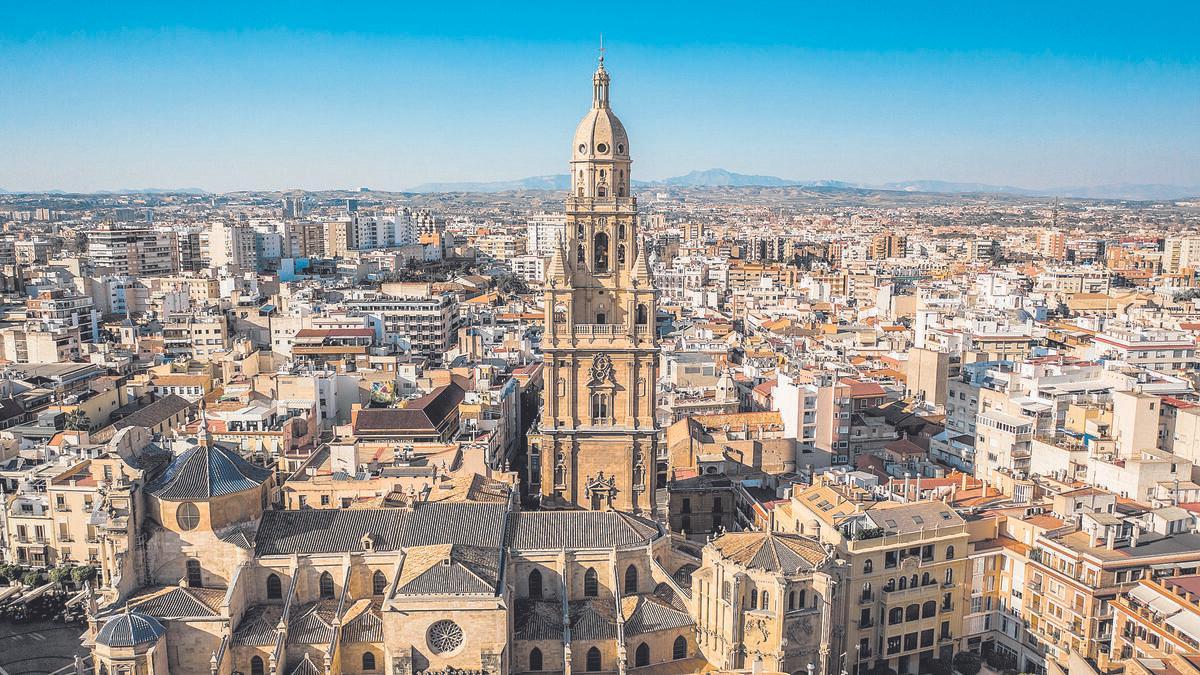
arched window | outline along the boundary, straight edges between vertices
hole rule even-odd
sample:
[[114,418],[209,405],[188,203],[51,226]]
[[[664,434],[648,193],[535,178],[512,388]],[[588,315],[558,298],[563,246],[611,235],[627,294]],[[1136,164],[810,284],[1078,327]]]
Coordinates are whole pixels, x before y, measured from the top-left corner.
[[605,422],[609,417],[608,393],[597,392],[592,394],[591,401],[593,423]]
[[930,618],[935,616],[937,608],[936,601],[931,600],[925,602],[922,607],[922,618]]
[[362,658],[362,669],[366,671],[371,671],[376,669],[376,661],[375,656],[372,652],[368,651],[363,653]]
[[202,574],[200,562],[194,559],[188,559],[186,563],[187,582],[190,587],[202,588]]
[[863,567],[863,573],[868,574],[873,572],[873,559],[865,559]]
[[617,236],[619,240],[624,240],[626,236],[626,226],[624,222],[618,223]]
[[804,609],[807,605],[807,594],[806,590],[801,590],[799,596],[799,608]]
[[770,610],[770,597],[768,591],[764,590],[761,595],[761,605],[762,609],[766,610]]
[[266,586],[267,598],[275,600],[282,599],[282,586],[280,578],[276,574],[272,573],[267,577]]
[[543,598],[542,576],[539,570],[535,569],[528,574],[528,594],[529,598],[539,600]]
[[557,486],[562,486],[565,482],[565,467],[561,464],[556,464],[554,471],[554,484]]
[[953,568],[947,568],[945,575],[945,584],[949,586],[954,583],[954,579]]
[[947,546],[946,553],[946,560],[953,560],[955,556],[955,551],[953,545]]
[[921,580],[921,585],[924,586],[930,585],[931,581],[932,581],[931,576],[929,572],[923,572]]
[[594,272],[607,272],[609,264],[609,244],[608,235],[604,232],[599,232],[594,235],[593,242],[594,268]]
[[901,623],[903,621],[904,613],[904,609],[897,607],[893,607],[889,612],[889,625],[893,625]]
[[673,660],[680,660],[687,657],[687,642],[686,638],[682,636],[678,636],[673,643],[672,656]]
[[649,666],[650,662],[650,650],[648,644],[642,641],[637,648],[635,654],[635,667]]
[[597,196],[603,198],[607,196],[607,189],[603,186],[599,186],[597,189]]
[[862,588],[862,597],[865,601],[871,599],[872,595],[872,586],[870,582],[864,582]]
[[913,574],[910,579],[910,587],[914,588],[918,587],[918,574]]
[[543,668],[543,660],[541,650],[535,647],[530,651],[529,658],[529,669],[532,671],[541,671]]
[[584,577],[584,593],[585,597],[598,597],[598,574],[594,568],[588,568]]
[[618,244],[616,251],[616,261],[618,266],[624,266],[626,261],[626,250],[624,244]]
[[636,325],[648,325],[648,307],[644,304],[638,304],[636,311]]
[[691,519],[689,515],[683,515],[680,520],[681,532],[692,532]]
[[903,590],[907,588],[907,577],[900,576],[898,586],[898,590]]
[[375,571],[372,578],[372,589],[373,595],[379,596],[385,593],[387,585],[387,580],[382,571]]
[[788,598],[788,610],[790,611],[796,609],[796,591],[790,591]]
[[600,650],[596,647],[592,646],[586,653],[586,665],[585,667],[587,672],[600,672],[602,665]]
[[920,605],[913,603],[906,607],[905,614],[905,621],[911,621],[918,620],[920,617]]
[[752,589],[750,593],[749,599],[750,605],[749,609],[757,609],[758,605],[758,593],[756,589]]
[[255,655],[250,662],[250,671],[251,675],[264,675],[264,663],[262,657]]
[[329,599],[334,598],[335,594],[333,578],[329,572],[322,572],[319,578],[319,590],[320,598],[325,599]]
[[638,572],[635,566],[631,564],[626,568],[624,579],[624,592],[627,594],[633,594],[637,593],[638,587]]
[[585,248],[583,244],[579,244],[577,248],[577,264],[586,264],[586,255]]

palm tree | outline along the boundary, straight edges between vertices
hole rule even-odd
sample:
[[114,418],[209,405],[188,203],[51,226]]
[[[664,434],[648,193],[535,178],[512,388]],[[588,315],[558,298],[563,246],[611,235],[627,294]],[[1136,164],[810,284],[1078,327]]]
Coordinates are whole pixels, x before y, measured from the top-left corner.
[[65,429],[75,431],[82,431],[90,429],[91,425],[90,418],[82,411],[77,409],[71,411],[66,414]]

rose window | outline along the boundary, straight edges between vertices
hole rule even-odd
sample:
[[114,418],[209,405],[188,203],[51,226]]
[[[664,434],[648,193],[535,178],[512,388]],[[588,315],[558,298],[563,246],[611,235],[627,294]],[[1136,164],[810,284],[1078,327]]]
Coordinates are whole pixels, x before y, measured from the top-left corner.
[[435,653],[442,654],[452,652],[462,646],[464,634],[460,626],[451,620],[441,620],[431,625],[428,631],[428,642]]

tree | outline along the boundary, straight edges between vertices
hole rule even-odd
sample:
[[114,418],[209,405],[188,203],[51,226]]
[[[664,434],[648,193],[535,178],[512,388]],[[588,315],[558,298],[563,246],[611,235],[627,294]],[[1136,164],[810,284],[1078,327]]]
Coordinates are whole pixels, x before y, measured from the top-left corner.
[[78,431],[83,431],[91,428],[91,421],[89,417],[80,410],[76,409],[71,411],[66,414],[65,427],[67,430]]
[[49,571],[49,580],[61,586],[66,582],[72,578],[73,566],[67,565],[65,566],[57,567]]
[[93,566],[87,565],[81,565],[73,568],[71,572],[71,576],[73,580],[77,585],[81,585],[86,582],[92,580],[96,575],[96,570]]
[[953,665],[955,669],[964,675],[977,675],[980,671],[982,667],[982,659],[979,654],[972,652],[960,652],[953,657]]
[[19,580],[23,573],[24,569],[20,565],[12,564],[0,564],[0,577],[9,582],[15,582]]
[[936,675],[953,675],[953,668],[946,662],[937,658],[931,658],[921,662],[920,667],[921,674]]
[[27,586],[35,586],[40,585],[42,577],[42,573],[34,570],[26,572],[22,578],[22,582]]

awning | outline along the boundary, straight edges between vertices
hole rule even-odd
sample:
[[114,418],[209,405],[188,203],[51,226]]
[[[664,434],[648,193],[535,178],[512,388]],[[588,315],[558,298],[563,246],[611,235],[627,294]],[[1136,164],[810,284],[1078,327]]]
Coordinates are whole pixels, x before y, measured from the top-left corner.
[[1200,641],[1200,616],[1191,611],[1182,611],[1166,619],[1166,624],[1173,627],[1178,631],[1187,635],[1195,640]]
[[1165,616],[1170,616],[1176,614],[1181,611],[1181,607],[1170,599],[1160,596],[1149,603],[1150,609]]
[[1139,584],[1128,593],[1129,597],[1144,605],[1148,605],[1160,595],[1155,591],[1145,586]]

